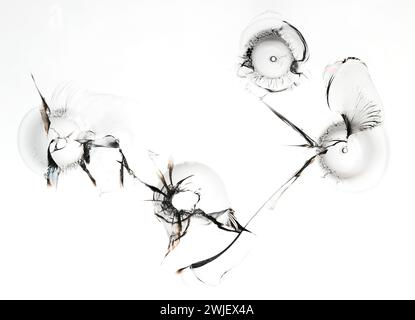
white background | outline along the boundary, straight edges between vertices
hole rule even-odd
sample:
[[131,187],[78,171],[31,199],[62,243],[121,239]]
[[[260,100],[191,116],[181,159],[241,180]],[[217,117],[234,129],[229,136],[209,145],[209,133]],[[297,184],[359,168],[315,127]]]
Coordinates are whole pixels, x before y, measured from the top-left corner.
[[[138,1],[10,1],[0,0],[0,127],[1,133],[0,298],[194,298],[270,299],[309,298],[415,298],[415,246],[413,102],[415,4],[411,1]],[[81,173],[72,181],[73,187],[55,192],[47,189],[44,180],[28,169],[20,158],[16,142],[18,126],[25,113],[40,102],[29,75],[34,73],[45,95],[49,98],[55,87],[63,81],[74,81],[82,88],[129,97],[137,102],[135,113],[138,145],[180,160],[194,160],[209,164],[222,178],[232,205],[245,221],[268,195],[305,161],[309,154],[283,146],[296,140],[296,136],[250,95],[235,74],[240,35],[251,19],[266,10],[274,10],[302,31],[309,44],[311,56],[307,66],[312,77],[303,85],[308,95],[293,95],[295,103],[280,108],[315,137],[323,128],[327,115],[321,71],[329,63],[350,56],[359,57],[368,64],[371,75],[384,103],[391,152],[388,170],[378,187],[362,193],[345,193],[322,177],[317,167],[310,171],[284,195],[273,213],[261,217],[268,225],[261,230],[251,254],[218,286],[189,286],[179,277],[159,266],[167,244],[165,232],[152,214],[152,205],[141,200],[149,196],[144,189],[132,186],[124,191],[100,197]]]

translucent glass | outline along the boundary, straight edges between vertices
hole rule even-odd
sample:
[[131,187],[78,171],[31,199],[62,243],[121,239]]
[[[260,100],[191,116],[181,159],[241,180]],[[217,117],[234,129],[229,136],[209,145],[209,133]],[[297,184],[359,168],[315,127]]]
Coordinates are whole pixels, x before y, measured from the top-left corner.
[[299,84],[302,73],[301,66],[308,58],[308,49],[306,41],[300,32],[293,26],[287,22],[282,20],[277,13],[267,12],[254,19],[252,23],[244,30],[241,40],[241,60],[239,65],[238,74],[240,77],[245,78],[251,83],[270,92],[276,92],[285,90]]

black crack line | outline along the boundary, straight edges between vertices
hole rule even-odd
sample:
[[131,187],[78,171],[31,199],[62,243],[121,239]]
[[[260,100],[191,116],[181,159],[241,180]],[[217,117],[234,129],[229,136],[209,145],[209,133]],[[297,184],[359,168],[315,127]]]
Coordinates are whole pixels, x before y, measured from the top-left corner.
[[349,138],[349,137],[352,133],[352,128],[351,121],[349,119],[346,114],[341,114],[341,115],[346,127],[346,137]]
[[120,173],[120,182],[122,187],[124,183],[124,169],[125,165],[127,165],[130,175],[132,171],[128,166],[126,159],[120,147],[119,140],[111,135],[107,135],[100,139],[75,140],[82,144],[83,150],[83,154],[82,158],[79,162],[80,167],[86,172],[92,182],[96,187],[96,181],[88,169],[86,165],[90,163],[90,153],[92,148],[103,148],[118,149],[121,155],[122,159],[121,161],[117,161],[121,164]]
[[170,184],[173,185],[173,180],[172,178],[174,165],[172,160],[169,160],[168,163],[168,169]]
[[332,143],[333,141],[333,143],[324,147],[324,150],[328,150],[329,148],[333,147],[338,144],[341,143],[347,143],[347,140],[337,139],[332,139],[334,140],[330,140]]
[[49,145],[48,147],[47,156],[48,165],[46,173],[47,186],[50,187],[54,186],[57,187],[57,185],[60,173],[61,173],[61,169],[59,167],[53,159],[51,155],[50,149],[50,145],[56,140],[52,140]]
[[45,131],[47,133],[49,132],[50,124],[51,123],[50,120],[49,115],[50,117],[50,109],[44,97],[41,93],[37,85],[34,77],[32,73],[31,76],[37,91],[42,101],[42,105],[40,109],[41,116]]
[[120,184],[122,188],[124,185],[124,166],[122,162],[120,164],[120,174],[119,172],[120,180]]
[[306,146],[312,148],[316,147],[318,146],[316,142],[308,135],[301,129],[293,123],[280,113],[273,108],[267,103],[262,99],[260,99],[279,119],[289,126],[295,131],[300,134],[307,143]]
[[[330,76],[330,77],[327,84],[326,93],[326,99],[329,109],[332,109],[330,105],[329,98],[330,94],[330,90],[333,82],[337,74],[337,71]],[[341,61],[341,64],[345,64],[348,60],[356,60],[366,66],[366,64],[358,58],[354,57],[348,57]]]
[[80,166],[86,174],[87,174],[94,186],[96,186],[96,181],[88,169],[84,160],[83,159],[79,161],[79,164]]
[[88,164],[90,163],[90,157],[91,145],[88,143],[84,143],[82,144],[83,148],[83,159],[87,165]]
[[331,110],[331,108],[329,100],[330,91],[332,83],[335,77],[335,74],[331,75],[327,85],[326,92],[326,98],[327,104],[330,110]]
[[124,170],[126,170],[128,174],[132,176],[132,177],[141,181],[135,174],[131,169],[128,164],[127,160],[122,150],[118,139],[111,135],[107,135],[100,139],[84,141],[84,159],[88,164],[90,160],[90,150],[92,147],[97,148],[103,148],[118,149],[121,156],[121,161],[117,161],[120,165],[120,170],[119,174],[120,184],[122,188],[124,185]]
[[244,228],[237,220],[234,214],[234,210],[231,208],[230,207],[227,211],[228,216],[228,220],[230,224],[233,228],[241,231],[245,231],[251,233],[253,233],[249,230]]
[[[164,257],[165,258],[167,257],[169,253],[175,249],[180,242],[181,239],[186,235],[189,228],[191,219],[189,219],[189,217],[182,219],[180,211],[176,213],[177,221],[177,223],[173,219],[170,223],[172,227],[172,229],[174,228],[175,224],[177,224],[177,231],[170,235],[170,237],[168,249]],[[186,224],[183,230],[183,222],[186,221]]]
[[[151,190],[156,193],[160,194],[164,196],[167,196],[167,194],[158,188],[147,183],[140,179],[130,167],[126,158],[121,148],[119,148],[119,151],[121,155],[121,161],[117,161],[119,162],[121,166],[120,173],[120,178],[121,182],[123,182],[124,172],[122,171],[126,170],[128,174],[136,180],[143,184]],[[150,201],[155,201],[154,199]]]

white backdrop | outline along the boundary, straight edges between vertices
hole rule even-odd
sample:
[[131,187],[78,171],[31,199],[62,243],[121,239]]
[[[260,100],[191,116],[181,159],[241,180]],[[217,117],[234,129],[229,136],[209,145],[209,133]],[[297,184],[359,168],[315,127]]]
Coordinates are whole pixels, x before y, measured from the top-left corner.
[[[415,215],[414,205],[413,86],[415,46],[413,40],[415,6],[412,1],[257,1],[46,1],[12,1],[0,0],[0,128],[3,141],[1,154],[0,269],[0,298],[194,298],[271,298],[415,298]],[[308,154],[284,146],[298,138],[249,94],[235,74],[240,35],[251,19],[266,10],[275,10],[299,29],[308,41],[311,55],[307,67],[311,76],[302,89],[307,94],[295,96],[294,102],[279,109],[316,136],[324,126],[327,114],[322,77],[323,68],[329,63],[350,56],[360,57],[367,65],[385,106],[385,123],[392,149],[388,169],[379,186],[362,193],[345,193],[321,177],[319,170],[311,170],[283,196],[273,213],[260,217],[269,224],[262,228],[250,254],[219,286],[189,286],[179,277],[160,266],[167,244],[165,232],[152,214],[151,204],[141,201],[149,196],[144,189],[131,185],[123,192],[99,196],[84,175],[65,178],[71,187],[56,191],[47,190],[44,180],[26,168],[18,153],[16,138],[19,124],[26,111],[40,103],[29,74],[34,73],[45,95],[49,98],[55,87],[63,81],[73,81],[83,88],[128,97],[140,106],[134,111],[138,149],[149,148],[166,156],[173,155],[176,160],[194,160],[209,164],[222,178],[232,205],[245,219],[287,178],[304,162]]]

